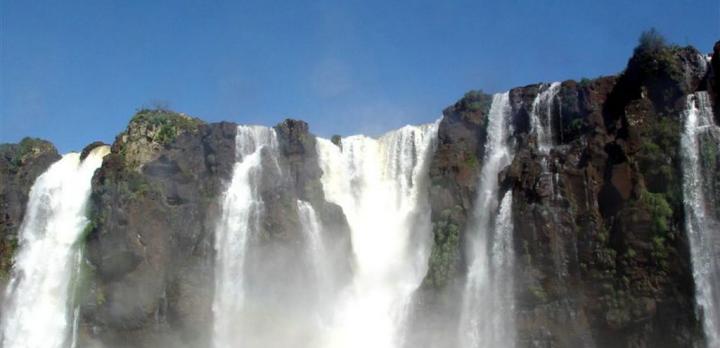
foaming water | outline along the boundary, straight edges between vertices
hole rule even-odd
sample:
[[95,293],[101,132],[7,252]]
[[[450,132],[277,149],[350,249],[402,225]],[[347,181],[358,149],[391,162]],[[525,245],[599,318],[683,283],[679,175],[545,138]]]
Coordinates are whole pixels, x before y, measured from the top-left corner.
[[87,202],[91,191],[91,179],[96,169],[101,165],[103,157],[109,153],[109,147],[101,146],[94,148],[82,162],[78,153],[65,154],[60,160],[49,167],[47,171],[38,177],[31,189],[25,217],[19,232],[19,250],[16,257],[11,280],[6,291],[2,328],[2,346],[6,348],[49,348],[66,346],[71,340],[69,336],[74,316],[70,308],[70,289],[79,251],[79,241],[88,222],[85,215]]
[[557,94],[561,86],[560,82],[554,82],[549,85],[543,85],[540,87],[541,91],[537,95],[533,102],[530,117],[531,129],[531,133],[537,137],[538,148],[542,154],[547,154],[553,146],[554,137],[552,125],[552,115]]
[[342,139],[342,149],[326,139],[318,139],[317,147],[323,175],[321,179],[327,199],[343,208],[350,226],[354,261],[354,271],[352,283],[341,295],[322,342],[324,347],[374,347],[379,348],[400,347],[402,343],[408,308],[413,292],[418,288],[427,270],[431,228],[427,194],[428,160],[433,150],[437,132],[437,123],[420,126],[407,126],[376,139],[363,136],[353,136]]
[[311,261],[315,277],[315,285],[320,291],[329,292],[333,290],[331,282],[329,278],[331,270],[327,263],[329,258],[322,237],[321,225],[314,209],[310,203],[300,200],[297,201],[300,222],[302,231],[308,242],[308,248],[307,252]]
[[512,149],[508,142],[509,119],[511,112],[508,93],[494,95],[489,114],[488,135],[475,207],[468,232],[469,239],[469,270],[463,296],[463,305],[460,319],[459,334],[460,346],[464,348],[491,347],[513,347],[515,340],[512,281],[513,274],[512,229],[511,215],[512,195],[508,192],[498,206],[498,173],[510,163],[513,155]]
[[[688,96],[684,120],[684,130],[681,141],[682,148],[684,201],[686,217],[686,230],[690,238],[693,273],[695,283],[697,308],[702,320],[708,347],[720,347],[720,260],[719,255],[720,249],[720,211],[718,198],[713,189],[713,176],[717,175],[718,145],[720,141],[720,128],[714,125],[712,109],[707,92],[698,92]],[[711,163],[716,165],[707,167]]]
[[237,161],[234,166],[232,179],[227,190],[222,197],[221,217],[216,228],[215,239],[216,260],[215,265],[215,292],[212,305],[213,315],[213,346],[219,348],[236,347],[242,343],[241,330],[245,296],[245,257],[249,235],[258,229],[263,205],[258,189],[262,174],[262,164],[263,150],[274,151],[277,147],[277,139],[274,129],[258,126],[238,126],[236,138],[236,151]]

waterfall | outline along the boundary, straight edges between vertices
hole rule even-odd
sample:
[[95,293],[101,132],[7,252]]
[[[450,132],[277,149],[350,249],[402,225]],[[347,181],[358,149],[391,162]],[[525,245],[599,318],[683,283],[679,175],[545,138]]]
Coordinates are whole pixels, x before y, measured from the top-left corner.
[[556,98],[561,86],[561,82],[554,82],[550,84],[542,84],[533,102],[530,115],[530,123],[531,127],[530,134],[534,134],[536,139],[538,151],[542,157],[540,162],[541,164],[543,180],[547,180],[550,185],[552,199],[558,201],[562,199],[560,192],[557,188],[560,177],[558,172],[552,173],[548,162],[550,150],[555,146],[555,136],[553,132],[552,117],[555,108]]
[[408,307],[413,293],[419,286],[427,270],[431,230],[427,183],[429,158],[434,148],[438,123],[420,126],[407,126],[376,139],[363,136],[353,136],[342,139],[341,148],[324,139],[318,139],[317,147],[323,175],[321,179],[327,199],[343,208],[350,227],[354,261],[353,283],[340,295],[333,318],[322,343],[327,347],[370,347],[381,348],[398,347],[402,345]]
[[216,348],[234,347],[243,341],[239,329],[243,315],[245,285],[244,278],[245,254],[249,235],[258,229],[263,208],[263,203],[258,191],[258,184],[262,174],[263,149],[273,151],[278,147],[274,129],[257,126],[238,126],[236,138],[236,153],[237,161],[234,166],[232,178],[227,190],[222,196],[220,220],[216,228],[215,239],[216,260],[215,265],[215,290],[212,307],[213,315],[213,343]]
[[[702,320],[708,347],[716,347],[720,345],[720,283],[720,235],[716,232],[720,231],[720,202],[713,186],[719,185],[712,176],[717,174],[717,154],[720,141],[720,128],[714,125],[711,106],[707,92],[698,92],[688,96],[684,118],[684,130],[681,140],[683,167],[683,188],[686,219],[686,229],[690,240],[693,274],[696,286],[696,298],[698,313]],[[711,162],[714,166],[704,169]]]
[[552,117],[556,96],[561,86],[560,82],[554,82],[549,85],[541,85],[539,89],[546,88],[539,92],[533,102],[530,116],[531,130],[531,134],[535,134],[537,140],[538,148],[542,154],[547,154],[553,146],[554,137],[552,125]]
[[309,247],[307,251],[312,264],[315,275],[315,286],[322,292],[330,292],[332,285],[329,279],[330,270],[327,266],[327,262],[328,256],[326,252],[322,236],[321,226],[315,211],[310,203],[300,200],[297,203],[302,232],[306,238]]
[[91,178],[109,150],[106,145],[94,148],[82,162],[78,153],[66,154],[37,178],[31,189],[25,217],[19,232],[19,249],[15,259],[12,277],[6,291],[2,327],[2,346],[6,348],[43,348],[62,347],[67,345],[73,320],[70,303],[70,293],[71,281],[81,238],[88,221],[85,215],[87,202],[91,191]]
[[463,296],[463,303],[459,329],[459,338],[460,346],[465,348],[492,347],[514,347],[514,323],[512,305],[512,282],[513,272],[511,207],[513,197],[510,193],[506,194],[498,208],[498,173],[510,163],[513,155],[508,142],[508,123],[511,113],[508,93],[494,95],[488,117],[489,119],[484,157],[474,212],[469,224],[469,269]]

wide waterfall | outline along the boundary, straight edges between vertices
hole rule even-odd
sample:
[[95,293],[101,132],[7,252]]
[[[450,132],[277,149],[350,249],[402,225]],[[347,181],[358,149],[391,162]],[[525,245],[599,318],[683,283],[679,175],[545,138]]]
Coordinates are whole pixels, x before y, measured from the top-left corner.
[[258,126],[238,126],[236,138],[236,154],[238,158],[233,170],[233,175],[229,186],[222,199],[221,217],[216,229],[215,240],[216,257],[215,290],[213,301],[213,343],[215,347],[234,347],[242,342],[242,325],[245,291],[244,271],[246,251],[249,235],[258,229],[263,207],[263,202],[258,191],[260,177],[262,173],[262,165],[263,155],[273,151],[278,147],[275,131],[270,128]]
[[716,232],[720,231],[720,201],[717,194],[718,181],[717,172],[718,150],[720,142],[720,128],[714,124],[712,109],[707,92],[698,92],[688,96],[686,110],[684,114],[684,130],[681,143],[682,148],[684,199],[686,218],[686,229],[690,239],[693,274],[695,280],[697,309],[702,320],[708,347],[716,347],[720,345],[720,257],[720,235]]
[[323,341],[324,347],[367,347],[386,348],[402,346],[406,318],[412,294],[419,286],[427,270],[431,230],[427,186],[429,156],[433,151],[438,123],[416,127],[407,126],[376,139],[363,136],[353,136],[342,139],[339,146],[324,139],[318,139],[318,151],[323,172],[322,183],[327,199],[341,206],[349,222],[354,260],[354,272],[352,282],[341,295]]
[[94,148],[82,162],[78,153],[66,154],[37,178],[30,192],[27,211],[19,232],[19,250],[15,260],[12,277],[6,292],[2,323],[2,347],[9,348],[65,347],[72,341],[69,336],[73,318],[70,296],[71,280],[79,251],[79,241],[88,222],[86,215],[86,206],[91,190],[91,179],[97,168],[101,165],[103,157],[110,152],[108,146]]
[[470,239],[468,252],[470,259],[466,285],[464,290],[462,310],[459,329],[459,338],[460,346],[465,348],[490,347],[512,347],[514,343],[513,295],[512,286],[513,268],[512,245],[512,229],[510,215],[512,200],[512,194],[508,192],[502,200],[502,204],[498,205],[498,173],[511,162],[513,154],[512,146],[508,143],[511,108],[509,102],[509,93],[494,95],[489,113],[488,135],[476,202],[468,234]]

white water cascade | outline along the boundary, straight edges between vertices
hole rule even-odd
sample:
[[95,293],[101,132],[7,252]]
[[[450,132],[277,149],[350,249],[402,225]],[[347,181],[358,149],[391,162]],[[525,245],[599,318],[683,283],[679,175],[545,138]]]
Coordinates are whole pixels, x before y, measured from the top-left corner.
[[241,331],[243,315],[245,286],[244,277],[245,257],[249,234],[257,230],[263,208],[263,202],[257,190],[259,181],[262,175],[262,161],[265,150],[274,151],[277,147],[277,139],[274,129],[258,126],[238,126],[236,138],[236,154],[238,158],[233,170],[233,175],[228,188],[222,198],[221,218],[216,228],[215,241],[216,258],[215,267],[215,292],[212,305],[213,317],[213,345],[217,348],[236,347],[242,343]]
[[530,115],[530,123],[531,127],[530,134],[534,135],[536,139],[537,149],[542,156],[541,161],[542,174],[550,182],[551,197],[556,200],[561,200],[560,192],[557,188],[559,183],[560,177],[557,172],[553,173],[552,172],[548,162],[550,152],[555,145],[555,135],[553,132],[552,118],[556,103],[556,98],[561,86],[561,82],[554,82],[550,84],[542,84],[533,102]]
[[321,179],[326,198],[342,207],[349,223],[354,257],[354,272],[352,282],[340,296],[333,317],[324,334],[322,347],[367,347],[382,348],[401,347],[409,304],[413,293],[419,286],[427,270],[431,229],[427,189],[429,157],[433,150],[438,123],[429,125],[404,127],[375,139],[363,136],[353,136],[342,139],[342,148],[324,139],[318,139],[317,147],[323,175]]
[[[720,347],[720,235],[716,232],[720,231],[720,202],[712,189],[711,175],[716,174],[717,167],[704,170],[704,165],[709,165],[704,156],[712,156],[718,152],[720,141],[720,128],[714,124],[712,109],[707,92],[699,92],[688,96],[686,110],[684,114],[684,130],[681,142],[682,150],[684,199],[686,218],[686,229],[690,239],[693,274],[696,286],[696,298],[697,308],[702,320],[708,347]],[[716,156],[712,161],[717,161]]]
[[511,207],[512,197],[511,193],[507,193],[498,207],[498,173],[510,163],[513,155],[512,147],[508,142],[511,110],[508,93],[494,95],[489,114],[488,134],[475,207],[469,226],[473,227],[468,231],[469,239],[469,269],[463,296],[463,303],[459,329],[459,345],[464,348],[513,347],[515,339],[513,311],[512,271],[513,263]]
[[312,265],[315,276],[315,281],[317,288],[321,291],[328,292],[332,290],[331,282],[329,278],[331,270],[327,266],[327,260],[328,256],[325,250],[325,246],[322,237],[321,225],[314,209],[311,204],[305,201],[297,200],[300,223],[302,231],[308,242],[308,252]]
[[552,128],[552,113],[554,108],[555,98],[561,86],[560,82],[554,82],[549,85],[542,85],[543,90],[539,92],[533,102],[530,116],[531,130],[531,134],[535,135],[537,139],[538,148],[542,154],[547,154],[553,146],[554,135]]
[[103,157],[110,152],[108,146],[94,148],[82,162],[78,153],[66,154],[37,178],[30,191],[26,214],[19,232],[19,250],[14,263],[12,278],[6,291],[2,325],[1,346],[7,348],[49,348],[66,346],[70,340],[70,330],[73,320],[70,302],[71,279],[79,250],[79,241],[88,222],[85,213],[91,190],[91,179],[96,169],[101,165]]

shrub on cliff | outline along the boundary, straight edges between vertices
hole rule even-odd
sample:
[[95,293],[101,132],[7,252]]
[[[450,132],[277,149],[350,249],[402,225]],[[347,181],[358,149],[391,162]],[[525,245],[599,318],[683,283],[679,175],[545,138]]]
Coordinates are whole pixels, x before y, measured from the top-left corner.
[[150,127],[159,129],[155,138],[161,143],[166,144],[172,141],[179,132],[193,129],[204,122],[198,119],[190,117],[186,115],[162,108],[155,109],[140,109],[131,120],[131,124],[143,123]]
[[121,133],[113,146],[113,152],[118,154],[129,168],[136,168],[152,159],[154,155],[162,148],[173,142],[178,135],[187,132],[193,132],[199,130],[199,125],[204,124],[203,120],[162,108],[148,109],[143,107],[132,118],[125,132]]
[[490,108],[492,101],[492,96],[483,92],[482,90],[471,90],[465,94],[462,100],[463,105],[470,111],[482,111],[487,112]]
[[14,167],[10,169],[16,169],[23,164],[23,163],[44,153],[56,152],[55,148],[50,142],[36,138],[25,137],[17,144],[0,144],[0,155],[7,159],[9,163]]
[[651,54],[656,53],[668,48],[666,40],[654,27],[641,33],[638,46],[634,49],[634,54],[637,55]]

